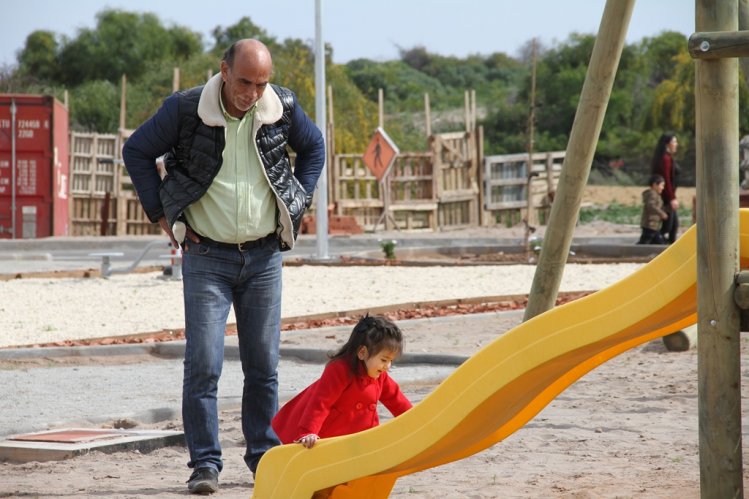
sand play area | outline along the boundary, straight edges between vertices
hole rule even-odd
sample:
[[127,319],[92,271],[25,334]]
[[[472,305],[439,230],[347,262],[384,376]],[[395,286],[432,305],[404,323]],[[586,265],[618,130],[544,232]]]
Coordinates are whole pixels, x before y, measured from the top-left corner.
[[[402,478],[395,485],[391,498],[699,498],[699,477],[697,399],[697,350],[669,353],[658,340],[635,347],[584,375],[516,433],[489,449],[459,461]],[[151,273],[114,276],[109,279],[22,279],[0,282],[0,340],[4,347],[152,331],[181,327],[181,285]],[[535,267],[526,265],[462,267],[341,267],[305,266],[284,268],[284,317],[428,300],[521,294],[529,290]],[[116,498],[185,497],[188,457],[184,447],[166,447],[147,454],[128,452],[109,454],[94,452],[61,462],[0,463],[0,497],[111,497]],[[509,319],[494,315],[482,319],[483,328],[468,320],[454,328],[430,327],[431,322],[403,323],[408,351],[470,355],[519,322],[518,314]],[[220,421],[225,463],[217,498],[248,498],[252,492],[252,478],[242,461],[243,448],[238,409],[224,410]],[[610,264],[602,265],[567,265],[561,291],[598,290],[636,271],[641,264]],[[326,329],[283,333],[285,344],[331,349],[340,338]],[[416,403],[435,389],[440,380],[402,383],[402,389]],[[44,369],[61,361],[49,358],[46,362],[2,364],[0,369]],[[150,424],[131,422],[141,428],[182,429],[178,418]],[[742,364],[749,367],[749,344],[742,338]],[[743,393],[749,393],[749,371],[744,370]],[[153,362],[153,359],[130,359],[134,362]],[[50,385],[50,396],[59,396]]]

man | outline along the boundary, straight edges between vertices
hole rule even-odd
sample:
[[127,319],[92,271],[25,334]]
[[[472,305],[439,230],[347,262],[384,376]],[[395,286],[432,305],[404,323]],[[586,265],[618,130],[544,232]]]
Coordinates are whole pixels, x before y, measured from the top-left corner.
[[[123,146],[123,158],[144,210],[152,222],[158,222],[176,246],[183,242],[183,276],[186,342],[183,387],[183,423],[190,459],[188,466],[194,470],[187,484],[191,493],[217,492],[222,460],[218,434],[217,385],[222,369],[226,321],[232,304],[235,311],[244,384],[242,403],[242,427],[246,443],[245,461],[254,475],[263,453],[280,442],[269,424],[278,409],[278,368],[281,304],[281,251],[292,249],[304,211],[310,205],[313,191],[324,164],[323,136],[299,105],[292,91],[269,83],[273,65],[269,49],[259,41],[247,39],[234,43],[223,56],[219,73],[202,86],[169,96],[155,115],[138,128]],[[166,176],[161,181],[153,162],[165,153]],[[298,154],[292,175],[287,145]]]

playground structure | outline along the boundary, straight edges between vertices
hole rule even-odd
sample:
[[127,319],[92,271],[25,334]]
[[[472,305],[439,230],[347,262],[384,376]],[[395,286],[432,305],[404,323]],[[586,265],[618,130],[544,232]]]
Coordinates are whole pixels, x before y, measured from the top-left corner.
[[[495,340],[459,367],[438,387],[410,411],[380,426],[358,434],[321,440],[312,451],[295,444],[272,449],[261,460],[253,497],[309,497],[317,490],[338,485],[331,497],[386,498],[398,477],[464,458],[499,442],[521,428],[558,395],[587,372],[624,351],[692,324],[696,321],[696,228],[692,228],[673,245],[631,276],[603,290],[560,307],[525,322]],[[742,210],[741,239],[744,259],[749,261],[749,210]]]
[[738,270],[749,262],[749,212],[738,210],[738,57],[749,55],[749,36],[736,30],[749,28],[749,3],[736,0],[696,0],[696,33],[690,40],[690,52],[697,61],[695,87],[697,130],[697,223],[681,239],[635,274],[598,293],[552,310],[572,236],[583,188],[586,182],[635,0],[607,0],[572,131],[526,313],[526,321],[473,356],[412,410],[383,425],[361,433],[322,441],[312,451],[291,444],[272,449],[261,460],[253,497],[309,497],[318,490],[333,487],[331,497],[386,498],[398,477],[472,455],[498,442],[524,425],[558,394],[592,368],[630,348],[698,322],[699,426],[701,497],[743,497],[739,339],[741,311],[749,309],[749,279]]

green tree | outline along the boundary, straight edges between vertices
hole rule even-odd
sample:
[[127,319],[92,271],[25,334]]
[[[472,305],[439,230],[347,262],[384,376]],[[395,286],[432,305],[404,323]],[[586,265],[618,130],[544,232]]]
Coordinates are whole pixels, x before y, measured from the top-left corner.
[[253,23],[249,17],[243,16],[236,24],[226,27],[217,26],[212,32],[214,39],[214,46],[212,49],[213,54],[220,57],[227,48],[235,42],[241,39],[250,38],[254,38],[263,42],[273,53],[273,48],[277,43],[276,39],[268,34],[266,30]]
[[135,81],[142,77],[149,65],[154,62],[168,62],[174,65],[197,53],[202,52],[201,36],[184,28],[166,29],[155,14],[146,13],[140,14],[110,9],[105,9],[97,14],[97,25],[95,29],[80,29],[77,37],[64,44],[59,54],[60,70],[60,82],[72,86],[91,80],[119,81],[122,74],[127,74],[130,80]]
[[58,56],[60,47],[57,38],[53,32],[47,31],[35,31],[26,37],[25,44],[18,57],[20,67],[19,71],[20,75],[32,78],[36,81],[56,81],[59,76]]
[[103,80],[95,80],[80,85],[73,90],[70,100],[70,108],[73,118],[71,122],[71,128],[90,132],[113,133],[117,131],[119,120],[119,88],[111,82]]

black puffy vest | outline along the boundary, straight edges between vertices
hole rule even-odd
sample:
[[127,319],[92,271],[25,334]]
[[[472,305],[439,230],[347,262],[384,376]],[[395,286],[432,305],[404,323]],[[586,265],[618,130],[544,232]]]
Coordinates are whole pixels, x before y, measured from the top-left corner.
[[[179,111],[180,135],[178,145],[164,157],[167,175],[161,185],[160,198],[170,227],[180,217],[188,206],[204,195],[222,165],[225,140],[223,127],[212,127],[203,123],[197,113],[198,106],[203,86],[179,93]],[[283,239],[285,224],[291,223],[293,238],[297,236],[303,214],[311,202],[311,198],[293,175],[287,148],[288,135],[294,104],[293,94],[286,88],[272,85],[283,106],[282,118],[275,123],[263,125],[258,130],[256,141],[261,160],[279,205],[278,230],[281,250],[290,249],[294,242]]]

